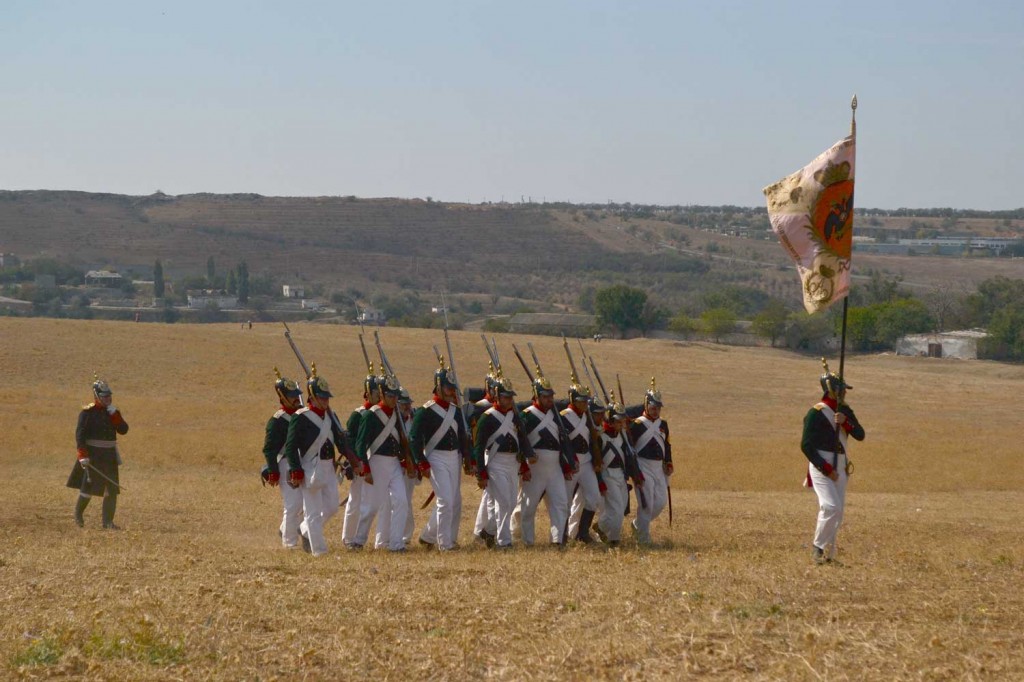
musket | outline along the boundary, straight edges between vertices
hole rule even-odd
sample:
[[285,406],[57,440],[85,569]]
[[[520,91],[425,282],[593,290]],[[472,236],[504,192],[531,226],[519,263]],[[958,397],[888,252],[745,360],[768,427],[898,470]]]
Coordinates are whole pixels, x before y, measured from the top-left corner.
[[[591,391],[592,395],[597,395],[597,388],[587,366],[587,355],[582,344],[582,342],[578,337],[578,341],[581,351],[583,371],[588,380],[588,385]],[[606,404],[608,399],[606,394],[605,398]]]
[[364,356],[364,361],[368,368],[368,372],[373,375],[373,365],[371,360],[370,360],[362,333],[361,332],[358,336],[363,356]]
[[[574,360],[570,351],[566,337],[562,334],[563,346],[565,350],[572,374],[572,379],[574,382],[578,381],[578,375]],[[593,445],[595,435],[599,437],[600,433],[593,420],[589,405],[586,411],[586,417],[589,428],[591,432],[591,442]],[[531,347],[531,353],[532,351],[532,344]],[[593,388],[591,390],[593,394]]]
[[531,384],[535,381],[534,376],[528,365],[522,356],[519,350],[513,342],[512,346],[515,355],[519,361]]
[[[396,419],[398,426],[400,445],[400,461],[405,465],[415,470],[412,458],[410,444],[404,419],[401,414],[396,414]],[[399,386],[402,386],[394,371],[393,367],[390,363],[384,350],[379,337],[379,332],[375,330],[374,333],[375,342],[380,358],[382,367],[384,367],[386,373],[392,377]],[[396,413],[399,411],[396,406]]]

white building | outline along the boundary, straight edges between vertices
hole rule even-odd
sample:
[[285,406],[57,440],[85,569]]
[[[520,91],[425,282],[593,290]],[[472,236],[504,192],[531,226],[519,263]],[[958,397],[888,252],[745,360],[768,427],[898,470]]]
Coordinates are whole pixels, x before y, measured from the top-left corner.
[[979,339],[985,338],[988,334],[981,330],[974,329],[930,334],[922,334],[908,335],[898,340],[896,346],[897,355],[932,357],[940,358],[947,357],[962,359],[977,359],[977,344]]
[[187,296],[188,302],[188,307],[192,309],[202,309],[213,306],[219,309],[232,309],[238,307],[238,298],[235,296],[208,294],[203,294],[191,295]]
[[290,285],[286,284],[282,286],[282,294],[284,298],[297,298],[301,299],[305,297],[304,292],[304,286]]

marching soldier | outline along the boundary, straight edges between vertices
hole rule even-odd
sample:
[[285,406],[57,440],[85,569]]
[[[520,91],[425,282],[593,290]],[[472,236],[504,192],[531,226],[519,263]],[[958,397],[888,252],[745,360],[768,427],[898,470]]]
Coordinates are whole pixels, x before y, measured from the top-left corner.
[[663,404],[661,393],[656,388],[653,376],[650,389],[645,392],[643,412],[630,426],[629,435],[637,456],[641,476],[638,485],[642,485],[646,496],[646,505],[638,505],[636,517],[632,523],[638,542],[642,544],[650,544],[650,525],[665,508],[668,498],[668,477],[674,472],[668,424],[660,417]]
[[[412,503],[414,487],[420,485],[423,474],[429,476],[429,465],[426,460],[418,461],[417,471],[411,473],[406,469],[406,476],[404,480],[407,503],[407,512],[403,527],[403,546],[408,546],[414,532],[415,522]],[[391,504],[388,498],[382,504],[381,510],[378,514],[378,520],[375,538],[375,549],[387,549],[390,535]],[[409,433],[413,423],[413,401],[407,390],[402,387],[397,402],[398,411],[405,424],[406,433]]]
[[74,512],[75,524],[84,527],[84,512],[92,496],[103,496],[102,513],[103,529],[120,530],[113,520],[120,490],[119,477],[120,456],[117,449],[116,437],[127,433],[128,425],[117,408],[112,405],[112,391],[107,383],[97,377],[91,386],[95,400],[81,409],[75,434],[77,453],[77,459],[66,485],[79,490],[79,495]]
[[[349,547],[354,543],[358,526],[362,494],[365,484],[362,466],[358,472],[354,471],[349,466],[346,470],[346,477],[350,478],[350,490],[343,518],[342,542],[345,547]],[[368,373],[364,381],[363,404],[352,412],[347,421],[346,429],[353,439],[358,436],[363,414],[380,401],[380,386],[383,379],[376,375],[371,361],[368,366]]]
[[[267,422],[263,452],[266,462],[262,475],[264,481],[271,486],[280,489],[283,505],[283,514],[279,532],[284,547],[291,549],[299,546],[299,528],[302,518],[302,491],[287,484],[288,476],[288,460],[285,456],[285,447],[289,426],[294,414],[301,406],[301,391],[296,382],[282,377],[275,367],[277,378],[274,387],[280,402],[280,407]],[[281,485],[281,478],[285,478],[285,484]]]
[[613,392],[611,402],[607,407],[602,426],[601,442],[602,442],[603,481],[606,487],[600,517],[595,527],[601,540],[613,547],[619,545],[624,515],[628,501],[629,491],[627,484],[627,476],[638,480],[640,476],[635,459],[627,455],[628,450],[624,434],[630,422],[629,416],[622,405],[616,402]]
[[495,389],[497,404],[487,409],[477,422],[474,440],[474,457],[477,469],[478,486],[487,489],[494,504],[496,527],[496,543],[499,548],[510,548],[512,541],[510,522],[517,495],[517,478],[521,477],[524,482],[529,482],[532,473],[527,460],[534,458],[529,442],[522,437],[514,403],[515,392],[509,379],[498,375]]
[[859,441],[864,440],[866,434],[851,408],[844,402],[846,393],[853,388],[837,375],[829,372],[826,364],[825,373],[819,378],[823,394],[821,400],[810,409],[804,419],[801,450],[809,461],[807,481],[818,496],[819,510],[812,548],[812,558],[818,565],[834,561],[837,552],[836,537],[843,519],[846,487],[853,468],[847,456],[847,443],[849,435]]
[[435,506],[420,537],[420,543],[444,551],[456,548],[461,514],[461,459],[469,454],[463,452],[463,444],[469,441],[462,420],[458,417],[457,390],[452,370],[442,365],[434,374],[434,396],[416,412],[410,434],[410,440],[414,459],[428,462],[430,482],[435,493]]
[[[493,547],[496,533],[496,524],[494,502],[486,486],[483,486],[477,515],[474,527],[474,536],[485,543],[488,548]],[[470,424],[474,445],[477,424],[486,411],[495,405],[497,401],[497,383],[494,366],[490,363],[489,372],[485,377],[484,387],[484,397],[474,404],[474,411],[470,419]]]
[[347,434],[339,428],[331,413],[329,399],[333,396],[325,379],[317,376],[314,364],[311,376],[307,382],[307,406],[297,411],[290,422],[285,447],[289,470],[289,485],[301,489],[304,518],[299,530],[307,540],[312,554],[318,556],[325,554],[328,548],[324,532],[325,523],[338,512],[339,499],[335,461],[335,449],[352,459],[352,454]]
[[591,396],[589,388],[574,381],[569,390],[570,404],[562,412],[576,464],[571,478],[565,485],[573,510],[581,508],[578,525],[570,522],[570,534],[575,531],[575,539],[585,544],[593,541],[589,532],[596,514],[602,503],[602,488],[599,476],[602,466],[600,431],[592,431],[589,424],[599,422],[603,416],[604,407]]
[[406,468],[414,472],[410,463],[404,462],[398,423],[400,416],[396,405],[401,390],[397,381],[389,375],[384,380],[381,401],[363,414],[357,441],[357,453],[364,466],[369,468],[370,472],[366,477],[360,508],[359,522],[352,548],[360,548],[367,542],[371,525],[387,499],[391,502],[389,534],[386,546],[392,551],[405,551],[403,533],[409,504],[405,486]]
[[521,518],[519,523],[522,542],[527,545],[533,545],[535,540],[535,519],[541,496],[546,495],[550,524],[550,541],[554,544],[562,544],[569,510],[566,484],[573,476],[573,463],[568,457],[568,447],[562,436],[564,430],[559,413],[554,407],[554,391],[549,380],[537,370],[537,375],[532,385],[534,395],[533,402],[521,412],[521,417],[524,430],[536,456],[536,462],[530,469],[530,478],[523,480],[521,494]]

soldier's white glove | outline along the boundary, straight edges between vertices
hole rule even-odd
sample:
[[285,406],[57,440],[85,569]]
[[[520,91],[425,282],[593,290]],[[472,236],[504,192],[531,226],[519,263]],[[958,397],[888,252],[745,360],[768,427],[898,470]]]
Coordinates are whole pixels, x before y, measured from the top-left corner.
[[78,460],[81,465],[83,469],[88,469],[90,463],[90,459],[88,458],[83,458]]
[[117,409],[113,404],[106,406],[106,411],[107,411],[109,415],[113,415],[116,411],[117,413]]

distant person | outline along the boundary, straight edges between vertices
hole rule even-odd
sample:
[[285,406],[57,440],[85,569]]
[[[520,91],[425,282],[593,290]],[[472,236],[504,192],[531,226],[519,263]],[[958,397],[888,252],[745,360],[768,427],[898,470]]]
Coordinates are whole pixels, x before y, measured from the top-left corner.
[[113,521],[120,489],[119,478],[120,456],[117,449],[116,437],[127,433],[128,425],[117,408],[112,405],[112,392],[107,382],[96,378],[92,386],[95,401],[83,407],[80,413],[75,434],[77,450],[77,459],[66,485],[80,490],[74,513],[75,524],[84,528],[84,512],[92,496],[103,496],[102,513],[102,524],[104,529],[121,530]]
[[[495,545],[496,527],[495,502],[487,487],[487,471],[483,464],[476,461],[475,455],[471,453],[466,470],[467,476],[476,473],[478,486],[481,490],[481,498],[474,526],[474,536],[478,541],[484,542],[489,549]],[[470,428],[471,444],[475,437],[477,424],[486,412],[497,403],[497,388],[498,382],[492,365],[484,380],[484,396],[474,404],[469,424]]]
[[[266,424],[263,452],[266,464],[261,474],[264,481],[272,487],[279,487],[283,504],[283,514],[279,532],[284,547],[289,549],[299,547],[299,529],[302,518],[303,503],[301,490],[287,484],[288,476],[288,460],[284,453],[290,423],[296,411],[302,407],[300,398],[302,393],[296,382],[283,377],[278,373],[274,387],[279,399],[280,406]],[[280,484],[283,477],[286,484]]]
[[819,378],[823,394],[821,400],[810,409],[805,416],[800,449],[809,461],[807,482],[818,496],[819,510],[812,548],[812,558],[818,565],[833,562],[837,554],[836,537],[843,519],[846,487],[852,467],[846,454],[848,435],[859,441],[865,440],[865,431],[856,418],[852,409],[844,401],[847,390],[853,389],[841,377],[827,371]]
[[[360,465],[358,470],[350,465],[345,468],[345,478],[350,479],[350,488],[343,519],[342,541],[345,548],[353,548],[355,541],[359,520],[360,509],[363,491],[366,487],[365,477],[369,472],[369,466]],[[368,365],[368,373],[364,381],[363,403],[351,412],[346,424],[346,428],[352,439],[357,438],[363,415],[381,400],[380,388],[384,379],[374,373],[373,362]],[[357,451],[357,458],[361,460],[363,456]]]
[[536,516],[541,497],[546,497],[549,521],[548,532],[541,535],[550,544],[562,544],[568,520],[569,504],[566,486],[573,479],[574,461],[569,459],[571,455],[570,447],[566,440],[566,430],[558,410],[554,406],[554,390],[550,381],[540,373],[538,368],[538,374],[532,383],[533,401],[520,414],[524,430],[536,456],[536,462],[531,466],[529,479],[523,477],[521,488],[521,517],[519,523],[522,542],[531,547],[536,541]]
[[651,544],[650,525],[660,515],[667,505],[669,480],[674,470],[668,424],[661,418],[662,396],[652,376],[650,389],[644,395],[643,413],[631,425],[628,434],[637,456],[641,479],[638,483],[645,493],[646,505],[639,505],[632,525],[639,544]]
[[[569,388],[570,403],[561,413],[565,422],[570,448],[574,454],[574,466],[571,478],[565,485],[570,506],[569,537],[585,544],[593,541],[590,531],[595,516],[602,506],[602,496],[605,488],[601,474],[603,463],[601,448],[601,433],[598,426],[603,419],[606,408],[591,396],[589,388],[575,381]],[[596,428],[591,431],[591,424]]]
[[624,433],[630,422],[624,406],[614,401],[614,393],[612,402],[607,407],[602,426],[603,480],[606,486],[600,518],[595,527],[601,540],[613,548],[619,545],[624,517],[629,496],[627,478],[631,477],[637,480],[639,475],[635,459],[627,456],[627,446]]
[[251,330],[252,328],[252,321],[250,320],[248,320],[247,325],[248,325],[248,329]]

